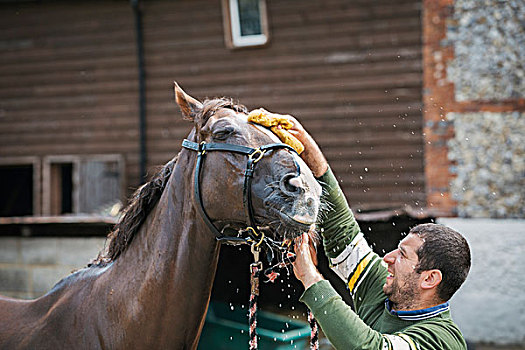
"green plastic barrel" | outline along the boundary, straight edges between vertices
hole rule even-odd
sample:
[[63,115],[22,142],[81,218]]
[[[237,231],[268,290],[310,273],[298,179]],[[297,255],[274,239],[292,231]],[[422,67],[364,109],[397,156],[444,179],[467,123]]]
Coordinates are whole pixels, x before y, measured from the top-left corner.
[[[215,302],[210,304],[201,336],[198,348],[200,350],[224,350],[249,349],[248,313],[247,309],[237,306],[232,309],[229,305]],[[298,320],[293,320],[287,317],[268,312],[257,311],[257,329],[259,349],[265,350],[298,349],[302,350],[308,348],[310,332],[310,328],[308,323]]]

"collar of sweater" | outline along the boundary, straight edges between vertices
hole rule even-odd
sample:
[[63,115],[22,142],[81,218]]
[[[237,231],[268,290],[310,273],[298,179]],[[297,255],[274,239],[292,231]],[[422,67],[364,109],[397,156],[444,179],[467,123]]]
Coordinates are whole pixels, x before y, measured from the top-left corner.
[[441,313],[449,310],[450,307],[448,302],[435,306],[423,309],[406,311],[398,311],[392,310],[392,305],[391,301],[387,298],[385,302],[386,309],[390,312],[389,313],[400,318],[400,319],[412,321],[419,320],[427,319],[436,316]]

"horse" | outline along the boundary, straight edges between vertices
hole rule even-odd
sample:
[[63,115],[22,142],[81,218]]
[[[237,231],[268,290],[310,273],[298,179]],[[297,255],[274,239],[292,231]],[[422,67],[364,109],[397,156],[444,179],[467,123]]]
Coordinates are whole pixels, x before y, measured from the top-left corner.
[[[20,300],[0,296],[0,349],[193,349],[197,347],[210,298],[221,243],[265,245],[295,238],[315,223],[318,212],[321,188],[306,165],[297,154],[284,145],[266,128],[247,122],[247,109],[227,98],[207,99],[201,102],[187,94],[175,82],[175,98],[184,119],[193,123],[193,127],[177,156],[170,161],[148,182],[139,188],[131,198],[115,228],[108,235],[105,248],[91,264],[61,280],[46,294],[34,300]],[[247,223],[247,214],[255,223]]]

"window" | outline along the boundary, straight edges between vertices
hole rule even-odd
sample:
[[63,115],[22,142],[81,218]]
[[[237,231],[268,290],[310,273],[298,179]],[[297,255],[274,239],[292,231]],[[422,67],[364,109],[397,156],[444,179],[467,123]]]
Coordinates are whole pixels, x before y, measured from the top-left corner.
[[0,158],[0,217],[36,216],[41,215],[52,216],[72,214],[91,214],[108,215],[115,204],[119,203],[125,193],[124,172],[124,160],[121,155],[112,154],[108,155],[68,155],[37,157],[10,157]]
[[40,177],[40,167],[39,159],[35,157],[16,157],[14,158],[4,158],[0,159],[0,192],[2,197],[0,201],[0,217],[24,216],[40,214],[40,189],[39,185]]
[[95,155],[91,156],[48,156],[43,158],[43,215],[57,215],[87,213],[102,213],[120,200],[123,193],[123,158],[118,155]]
[[260,46],[266,44],[269,40],[266,5],[265,0],[222,0],[223,8],[224,27],[227,46],[231,48],[254,46]]

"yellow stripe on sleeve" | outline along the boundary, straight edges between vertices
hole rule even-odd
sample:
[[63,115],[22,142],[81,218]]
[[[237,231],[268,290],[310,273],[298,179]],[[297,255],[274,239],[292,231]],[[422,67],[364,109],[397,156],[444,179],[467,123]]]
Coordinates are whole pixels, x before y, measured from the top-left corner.
[[370,252],[370,253],[366,255],[358,265],[355,270],[348,282],[348,286],[351,293],[353,293],[353,290],[357,281],[372,259],[374,255],[373,256],[373,252]]
[[415,342],[407,335],[402,333],[398,333],[397,335],[402,338],[408,343],[409,343],[410,347],[411,350],[418,350],[418,347],[417,347]]

